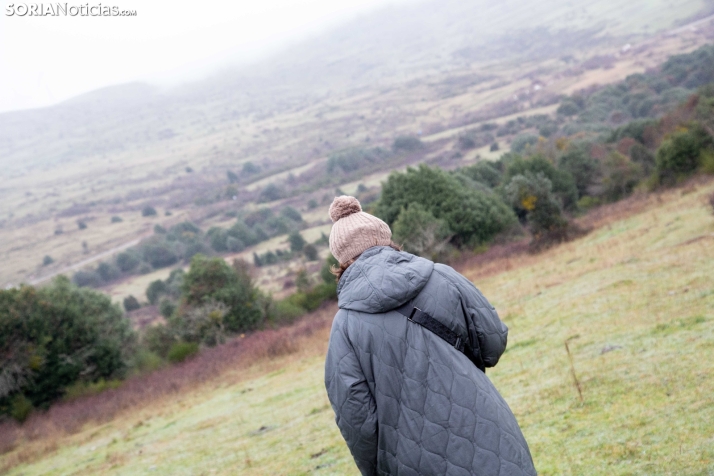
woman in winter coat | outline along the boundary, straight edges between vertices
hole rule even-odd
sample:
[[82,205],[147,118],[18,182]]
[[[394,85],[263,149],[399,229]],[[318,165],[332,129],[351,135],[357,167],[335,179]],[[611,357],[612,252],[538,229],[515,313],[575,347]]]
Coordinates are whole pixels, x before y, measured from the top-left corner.
[[325,370],[325,383],[338,426],[361,473],[367,475],[536,475],[528,446],[509,407],[485,374],[485,368],[495,366],[506,347],[507,328],[500,320],[495,310],[469,281],[450,267],[403,252],[391,240],[391,231],[386,223],[362,211],[359,202],[353,197],[342,196],[335,199],[330,208],[330,215],[334,223],[329,240],[330,250],[340,264],[338,275],[338,312],[333,321]]

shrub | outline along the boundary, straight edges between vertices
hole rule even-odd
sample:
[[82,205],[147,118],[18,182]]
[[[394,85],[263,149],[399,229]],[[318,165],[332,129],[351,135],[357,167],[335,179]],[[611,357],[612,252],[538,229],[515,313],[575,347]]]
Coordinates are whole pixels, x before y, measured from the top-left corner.
[[270,218],[274,216],[274,215],[271,209],[266,207],[262,207],[246,216],[244,221],[246,225],[252,228],[259,224],[264,222]]
[[78,228],[81,230],[83,230],[87,228],[87,226],[86,222],[80,220],[80,221],[77,222]]
[[158,224],[155,224],[153,230],[155,234],[166,234],[167,232],[167,230],[162,226]]
[[20,423],[24,422],[29,416],[33,409],[33,405],[31,400],[21,394],[17,394],[11,401],[10,406],[10,416]]
[[488,187],[493,188],[499,185],[502,174],[490,163],[481,161],[474,165],[459,169],[459,172],[470,178],[470,179],[488,186]]
[[160,368],[164,365],[164,360],[158,354],[147,349],[140,349],[132,356],[130,367],[134,373],[146,373],[151,372]]
[[415,203],[402,210],[392,227],[394,240],[403,245],[405,250],[411,253],[436,259],[437,254],[443,251],[451,238],[452,234],[446,222],[435,217],[419,203]]
[[578,189],[574,178],[568,171],[558,169],[544,156],[538,155],[525,159],[517,155],[515,155],[507,159],[506,171],[504,175],[504,183],[509,183],[514,176],[521,175],[536,175],[541,172],[551,183],[552,191],[561,201],[564,208],[569,210],[573,209],[577,206],[578,194]]
[[[572,147],[561,157],[558,162],[559,169],[568,173],[572,176],[577,192],[580,197],[587,195],[591,186],[594,184],[600,172],[599,168],[599,163],[588,154],[584,147]],[[563,189],[566,194],[572,194],[571,188],[567,184]],[[549,171],[551,176],[554,175],[552,171]]]
[[168,243],[162,242],[155,242],[153,243],[147,243],[142,246],[143,255],[145,260],[154,268],[160,268],[170,266],[178,262],[179,257],[172,247]]
[[74,284],[80,287],[100,287],[103,283],[101,276],[95,271],[80,270],[73,275],[72,280]]
[[172,319],[171,323],[180,339],[186,342],[202,343],[209,346],[214,346],[225,342],[226,329],[225,328],[225,317],[229,310],[225,304],[214,301],[209,301],[202,305],[183,309],[180,315]]
[[574,101],[568,98],[563,100],[557,110],[557,114],[562,115],[567,117],[577,115],[581,110],[578,104]]
[[489,152],[495,152],[500,150],[500,148],[498,142],[493,142],[490,146],[489,150],[491,151]]
[[396,153],[401,151],[408,152],[413,152],[421,149],[425,146],[420,139],[416,137],[412,136],[399,136],[393,141],[392,148]]
[[106,390],[118,388],[121,384],[122,380],[116,379],[110,380],[100,379],[98,381],[94,382],[77,381],[66,389],[64,397],[64,401],[70,401],[81,397],[98,394]]
[[305,309],[289,300],[288,298],[275,303],[271,313],[271,320],[278,322],[290,322],[306,313]]
[[159,279],[151,282],[147,288],[145,293],[150,304],[155,305],[158,303],[159,297],[167,292],[168,288],[167,284],[162,280]]
[[319,203],[314,199],[310,199],[307,203],[307,205],[308,209],[312,210],[318,207],[319,205]]
[[333,300],[337,297],[336,293],[337,285],[334,281],[331,283],[322,283],[309,290],[297,292],[289,297],[288,300],[294,304],[302,308],[307,312],[315,310],[328,300]]
[[198,343],[188,342],[176,342],[170,349],[167,354],[168,360],[173,363],[179,363],[184,361],[198,353],[199,347]]
[[527,222],[536,240],[552,236],[557,236],[563,233],[567,226],[567,222],[563,216],[560,205],[552,192],[552,185],[549,179],[542,173],[534,174],[528,173],[524,175],[518,175],[512,178],[504,190],[505,195],[521,220]]
[[332,173],[340,171],[344,173],[350,173],[364,168],[377,166],[385,161],[390,155],[388,151],[378,147],[372,148],[354,148],[336,152],[330,154],[327,163],[327,172]]
[[275,184],[271,183],[264,188],[261,192],[258,198],[258,203],[265,203],[275,201],[284,198],[284,194],[282,189]]
[[583,196],[578,202],[578,206],[580,210],[586,211],[601,205],[602,200],[598,197],[590,196]]
[[319,259],[319,256],[317,248],[313,245],[312,244],[308,244],[303,247],[303,252],[308,261],[315,261]]
[[228,245],[227,241],[229,237],[227,231],[219,227],[213,227],[208,230],[206,235],[209,239],[211,248],[217,252],[224,252],[228,250]]
[[310,287],[310,281],[306,270],[304,268],[299,270],[296,276],[295,283],[296,287],[299,291],[304,293],[309,291]]
[[299,211],[294,208],[290,206],[286,206],[280,212],[282,216],[296,222],[302,222],[303,218]]
[[119,269],[123,272],[129,272],[135,269],[140,264],[141,260],[138,254],[135,250],[129,250],[118,254],[116,258],[116,263]]
[[134,296],[130,295],[123,299],[123,306],[126,312],[130,312],[141,308],[141,304],[139,302]]
[[116,215],[111,217],[111,223],[118,223],[123,222],[123,220],[120,216],[116,216]]
[[618,142],[624,138],[629,137],[634,139],[643,145],[646,140],[645,136],[648,129],[656,126],[656,121],[652,119],[639,119],[630,122],[612,132],[611,136],[609,137],[607,141],[613,143]]
[[67,387],[78,381],[95,382],[101,379],[122,378],[127,368],[127,354],[131,347],[134,337],[130,324],[117,305],[113,304],[109,297],[95,291],[73,286],[66,277],[60,276],[48,286],[38,289],[28,286],[0,291],[0,355],[4,355],[3,371],[3,384],[0,388],[0,411],[9,411],[10,403],[19,395],[23,395],[36,407],[45,407],[63,395]]
[[603,176],[602,180],[603,196],[610,201],[616,201],[628,196],[639,182],[645,175],[641,166],[633,162],[627,157],[615,151],[608,155],[603,164]]
[[702,172],[710,175],[714,174],[714,150],[707,150],[703,151],[700,159],[701,163],[701,170]]
[[642,168],[644,175],[649,175],[656,168],[656,162],[655,155],[644,146],[642,144],[636,143],[629,149],[629,156],[634,163],[639,164]]
[[101,262],[97,268],[97,272],[101,278],[105,283],[112,281],[116,279],[120,276],[120,271],[117,266],[106,262]]
[[298,252],[302,251],[306,244],[306,241],[298,231],[295,231],[289,234],[288,240],[290,244],[290,249],[294,252]]
[[195,239],[201,232],[200,228],[194,224],[188,221],[185,221],[171,227],[166,238],[166,239],[178,241],[183,242],[191,241]]
[[260,172],[260,167],[256,165],[249,161],[245,163],[244,164],[242,168],[242,173],[250,175],[251,174],[255,174],[259,172]]
[[204,254],[206,255],[211,254],[211,250],[207,245],[202,242],[198,241],[186,244],[184,250],[183,257],[185,261],[190,261],[195,255],[200,254]]
[[475,148],[477,144],[472,134],[460,134],[457,139],[457,147],[462,150],[467,150]]
[[233,252],[239,252],[245,250],[245,244],[240,240],[229,235],[226,239],[226,247],[228,251]]
[[294,226],[294,223],[288,219],[284,217],[280,216],[281,217],[272,217],[267,220],[264,225],[268,230],[271,235],[276,235],[288,233]]
[[255,253],[254,256],[254,261],[258,267],[263,266],[276,264],[278,262],[279,258],[275,252],[271,251],[267,251],[258,257],[258,261],[255,261]]
[[689,129],[677,131],[662,143],[656,154],[656,168],[661,181],[666,184],[671,184],[680,178],[691,174],[697,170],[701,163],[701,157],[704,150],[712,145],[712,138],[699,124],[694,124]]
[[453,241],[457,244],[466,244],[473,245],[488,241],[515,222],[514,213],[496,195],[466,187],[454,176],[437,168],[433,169],[425,165],[421,165],[416,169],[409,167],[405,173],[392,173],[384,184],[381,197],[375,208],[375,213],[392,226],[403,209],[408,209],[413,203],[418,203],[436,218],[444,221],[454,235]]
[[521,134],[514,138],[511,144],[511,151],[519,154],[525,152],[528,148],[538,144],[539,137],[532,134]]
[[45,255],[42,262],[42,265],[45,266],[51,265],[54,261],[52,257],[48,255]]
[[190,306],[196,306],[211,302],[222,303],[229,308],[224,320],[227,331],[240,332],[255,328],[263,317],[261,311],[256,304],[259,297],[259,291],[254,286],[246,267],[236,260],[233,267],[229,266],[222,258],[208,258],[201,255],[197,255],[192,259],[190,268],[183,278],[182,291],[184,302]]
[[229,169],[226,173],[229,183],[234,184],[232,183],[237,183],[239,180],[239,176],[230,170]]
[[156,216],[157,212],[155,208],[151,206],[145,206],[142,210],[142,216],[145,217]]
[[162,299],[159,304],[159,312],[164,318],[169,319],[173,315],[177,308],[177,304],[173,301],[169,299]]
[[172,330],[167,326],[163,324],[159,324],[146,329],[142,337],[142,342],[145,347],[151,351],[164,358],[168,356],[169,351],[176,342],[176,337]]
[[259,240],[256,234],[244,221],[238,220],[232,227],[227,230],[227,234],[232,237],[240,241],[247,246],[251,246],[259,242]]

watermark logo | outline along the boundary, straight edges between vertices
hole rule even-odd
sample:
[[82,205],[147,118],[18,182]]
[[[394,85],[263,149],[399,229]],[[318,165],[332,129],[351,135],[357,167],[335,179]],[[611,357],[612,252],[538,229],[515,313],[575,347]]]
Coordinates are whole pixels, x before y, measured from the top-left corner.
[[117,6],[112,6],[99,4],[91,5],[87,3],[79,5],[71,5],[67,3],[36,3],[28,4],[22,3],[20,4],[11,4],[6,7],[5,12],[5,16],[16,16],[20,17],[31,16],[69,16],[73,17],[82,16],[90,16],[94,17],[101,16],[105,17],[110,16],[114,17],[119,16],[137,16],[136,10],[124,10]]

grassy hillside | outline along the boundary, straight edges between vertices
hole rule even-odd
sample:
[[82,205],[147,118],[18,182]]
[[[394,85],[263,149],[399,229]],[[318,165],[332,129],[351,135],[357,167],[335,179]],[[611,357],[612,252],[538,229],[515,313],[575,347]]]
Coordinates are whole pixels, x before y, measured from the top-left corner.
[[[529,442],[540,475],[710,474],[714,469],[714,295],[714,217],[707,198],[714,192],[712,179],[657,195],[637,197],[603,208],[583,219],[583,226],[596,226],[588,235],[539,255],[512,255],[479,267],[469,266],[462,270],[491,300],[510,329],[508,349],[497,368],[488,373],[514,411]],[[322,384],[322,368],[332,308],[312,318],[320,323],[312,334],[285,341],[280,355],[246,369],[237,369],[188,393],[163,398],[103,425],[89,425],[75,435],[38,438],[1,457],[0,464],[23,462],[8,474],[310,474],[356,474],[355,468],[335,426]],[[573,370],[582,391],[582,401],[574,383]],[[572,363],[565,349],[568,342]]]

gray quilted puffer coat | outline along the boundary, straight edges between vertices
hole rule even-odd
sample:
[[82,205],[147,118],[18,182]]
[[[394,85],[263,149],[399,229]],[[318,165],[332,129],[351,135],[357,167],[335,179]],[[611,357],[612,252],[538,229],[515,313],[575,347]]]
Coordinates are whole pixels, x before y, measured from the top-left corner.
[[469,281],[450,267],[386,247],[372,247],[344,272],[338,286],[339,310],[334,319],[326,362],[325,383],[338,426],[362,475],[536,475],[528,446],[509,407],[488,378],[472,361],[441,338],[394,310],[409,301],[466,339],[475,354],[472,358],[488,367],[495,366],[506,347],[507,328],[499,319],[495,310]]

